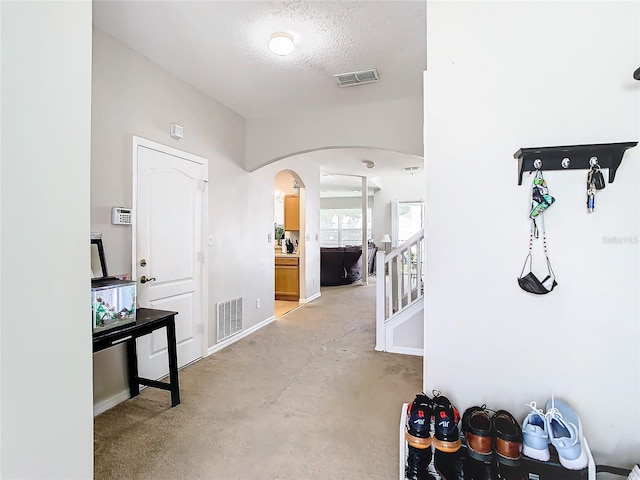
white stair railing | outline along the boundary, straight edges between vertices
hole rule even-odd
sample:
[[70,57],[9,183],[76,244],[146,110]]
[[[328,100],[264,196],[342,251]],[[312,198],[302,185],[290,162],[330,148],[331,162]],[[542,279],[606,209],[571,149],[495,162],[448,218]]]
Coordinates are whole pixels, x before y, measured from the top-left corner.
[[376,302],[376,350],[385,351],[386,324],[395,317],[423,298],[424,294],[423,271],[424,245],[424,230],[422,230],[387,254],[378,250],[376,257],[376,285],[377,289]]

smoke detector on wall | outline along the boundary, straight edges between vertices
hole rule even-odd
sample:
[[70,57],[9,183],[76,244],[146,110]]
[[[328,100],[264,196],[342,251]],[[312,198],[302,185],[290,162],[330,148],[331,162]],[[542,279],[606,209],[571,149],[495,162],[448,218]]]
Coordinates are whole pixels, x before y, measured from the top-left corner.
[[340,87],[352,86],[375,82],[379,80],[377,69],[374,68],[369,70],[337,74],[333,75],[336,79]]

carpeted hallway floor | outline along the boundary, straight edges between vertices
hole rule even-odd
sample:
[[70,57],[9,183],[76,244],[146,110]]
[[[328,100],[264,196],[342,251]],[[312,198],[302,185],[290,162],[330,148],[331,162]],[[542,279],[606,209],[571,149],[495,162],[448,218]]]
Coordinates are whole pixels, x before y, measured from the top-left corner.
[[422,358],[375,352],[375,284],[324,288],[321,297],[219,352],[180,371],[181,405],[169,409],[169,393],[147,388],[138,397],[127,401],[95,418],[95,479],[179,479],[234,480],[392,479],[398,477],[398,432],[401,404],[412,400],[422,386]]

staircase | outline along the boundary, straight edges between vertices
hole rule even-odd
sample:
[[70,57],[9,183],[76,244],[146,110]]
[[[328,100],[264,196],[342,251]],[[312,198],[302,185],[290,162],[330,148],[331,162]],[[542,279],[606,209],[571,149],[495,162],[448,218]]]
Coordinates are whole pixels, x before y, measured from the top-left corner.
[[375,350],[389,352],[423,356],[424,300],[424,271],[423,267],[424,249],[424,230],[422,230],[392,251],[388,254],[378,251],[376,258],[376,343]]

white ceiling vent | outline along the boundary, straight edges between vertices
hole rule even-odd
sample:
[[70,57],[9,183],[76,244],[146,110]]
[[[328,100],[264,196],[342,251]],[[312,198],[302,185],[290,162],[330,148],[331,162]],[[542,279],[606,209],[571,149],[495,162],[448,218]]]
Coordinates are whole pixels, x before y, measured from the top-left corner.
[[337,74],[333,75],[336,79],[340,87],[344,87],[376,82],[379,80],[378,74],[376,69],[371,69],[369,70]]

